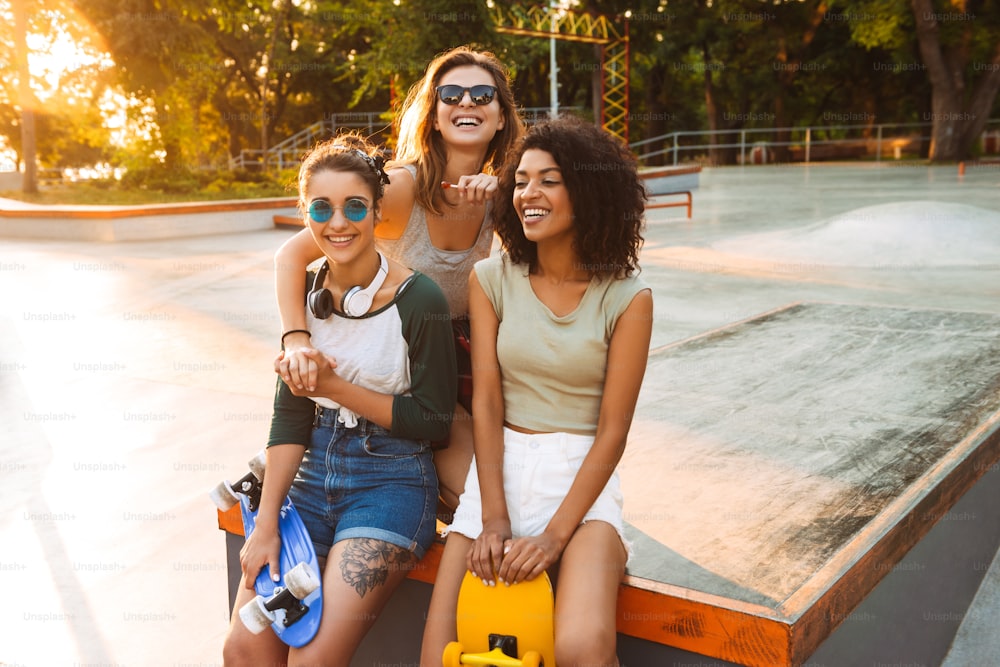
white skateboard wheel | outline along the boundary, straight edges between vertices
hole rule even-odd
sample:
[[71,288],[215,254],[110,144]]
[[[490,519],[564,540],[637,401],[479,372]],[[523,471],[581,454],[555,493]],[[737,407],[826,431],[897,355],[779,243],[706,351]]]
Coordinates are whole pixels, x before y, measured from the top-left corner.
[[266,455],[265,450],[260,450],[248,463],[251,472],[256,476],[258,480],[263,481],[266,464]]
[[227,511],[235,505],[239,500],[238,496],[227,481],[223,481],[210,491],[209,495],[213,503],[222,511]]
[[302,562],[297,565],[287,572],[284,577],[284,583],[288,590],[299,600],[303,600],[320,586],[320,579],[309,563]]
[[264,599],[259,595],[247,603],[240,609],[239,614],[240,618],[246,627],[254,634],[260,634],[272,624],[275,619],[275,615],[264,607]]

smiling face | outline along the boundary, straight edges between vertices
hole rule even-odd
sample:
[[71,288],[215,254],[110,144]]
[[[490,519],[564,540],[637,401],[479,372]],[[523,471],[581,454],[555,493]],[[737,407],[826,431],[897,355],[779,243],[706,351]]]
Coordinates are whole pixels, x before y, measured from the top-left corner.
[[[304,188],[303,199],[307,212],[313,201],[323,200],[333,207],[332,216],[325,222],[316,222],[307,213],[308,226],[317,245],[333,264],[347,264],[360,257],[367,257],[374,252],[374,227],[377,220],[378,211],[373,208],[373,194],[370,187],[358,173],[325,169],[313,173]],[[369,207],[366,215],[358,221],[349,220],[343,208],[350,200],[361,200]]]
[[560,240],[572,242],[574,231],[572,202],[563,180],[560,168],[550,153],[539,149],[528,149],[523,153],[515,174],[513,204],[521,223],[526,238],[536,243]]
[[[434,129],[440,132],[447,143],[463,146],[488,144],[493,138],[497,131],[503,128],[505,122],[497,95],[490,103],[477,106],[471,99],[471,93],[464,93],[457,104],[449,105],[437,99],[434,118]],[[473,64],[454,68],[443,74],[438,82],[438,86],[455,85],[460,86],[464,89],[480,85],[496,86],[493,76],[486,70]]]

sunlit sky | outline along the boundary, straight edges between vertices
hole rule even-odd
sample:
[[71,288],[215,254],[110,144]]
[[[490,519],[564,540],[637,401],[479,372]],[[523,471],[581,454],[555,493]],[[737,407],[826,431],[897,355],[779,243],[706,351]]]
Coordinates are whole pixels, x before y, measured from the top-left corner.
[[29,52],[29,66],[34,91],[40,102],[47,102],[58,88],[63,71],[75,69],[80,66],[97,64],[98,59],[82,49],[64,33],[59,39],[48,41],[41,35],[29,35],[27,41]]
[[[62,31],[55,40],[39,34],[28,34],[29,66],[33,91],[41,107],[57,103],[61,96],[74,94],[66,88],[63,79],[66,73],[84,67],[110,67],[115,65],[108,55],[100,55],[92,48],[87,48],[75,42],[71,35]],[[106,117],[106,125],[113,130],[120,129],[111,136],[120,139],[120,130],[124,125],[126,100],[122,95],[108,92],[98,102]],[[4,140],[0,137],[0,171],[13,168],[14,152],[5,145]]]

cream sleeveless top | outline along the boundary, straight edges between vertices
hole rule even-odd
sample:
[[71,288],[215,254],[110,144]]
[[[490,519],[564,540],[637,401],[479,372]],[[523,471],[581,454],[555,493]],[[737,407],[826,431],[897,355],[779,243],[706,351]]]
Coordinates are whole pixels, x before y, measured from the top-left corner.
[[531,286],[527,264],[513,264],[505,254],[478,262],[475,266],[476,276],[500,320],[496,348],[501,374],[505,420],[514,425],[541,432],[562,432],[591,435],[596,433],[607,368],[607,354],[612,335],[619,318],[639,292],[650,288],[638,275],[622,279],[593,277],[576,309],[567,315],[557,316],[537,298]]

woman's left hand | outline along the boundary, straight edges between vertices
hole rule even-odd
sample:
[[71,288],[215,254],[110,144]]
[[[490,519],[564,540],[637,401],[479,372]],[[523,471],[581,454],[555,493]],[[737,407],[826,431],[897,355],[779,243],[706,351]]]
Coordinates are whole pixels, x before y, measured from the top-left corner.
[[505,543],[505,553],[497,574],[498,578],[504,583],[511,584],[534,579],[556,562],[560,557],[564,547],[559,541],[543,532],[540,536],[526,537],[509,540]]

